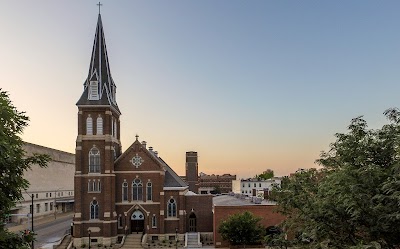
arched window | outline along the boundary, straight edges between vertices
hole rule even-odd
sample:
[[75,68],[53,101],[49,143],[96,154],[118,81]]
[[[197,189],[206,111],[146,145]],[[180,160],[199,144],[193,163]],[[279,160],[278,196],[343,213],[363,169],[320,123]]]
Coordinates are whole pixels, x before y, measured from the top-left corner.
[[141,180],[137,178],[133,181],[132,186],[132,200],[143,200],[143,185]]
[[117,123],[115,119],[114,122],[114,137],[117,138]]
[[89,115],[86,120],[86,135],[93,135],[93,121],[91,116]]
[[147,193],[147,200],[151,201],[152,199],[152,184],[153,183],[149,182],[147,184],[147,191],[146,189]]
[[100,173],[100,151],[95,147],[94,147],[90,150],[89,155],[89,173]]
[[122,228],[123,226],[122,222],[123,218],[122,220],[122,216],[121,213],[118,217],[118,228]]
[[126,182],[125,181],[122,185],[122,201],[128,201],[128,183]]
[[151,224],[152,224],[152,228],[156,228],[157,226],[157,221],[156,216],[157,215],[153,214]]
[[103,120],[101,116],[99,115],[97,118],[96,124],[97,122],[96,133],[98,135],[103,135]]
[[98,219],[99,217],[99,206],[97,201],[95,200],[93,200],[90,205],[90,219]]
[[167,217],[176,217],[176,212],[177,208],[176,205],[176,201],[172,198],[168,201],[167,206]]
[[111,128],[111,134],[113,138],[114,136],[114,117],[112,117],[111,123],[112,127],[111,126],[112,130]]

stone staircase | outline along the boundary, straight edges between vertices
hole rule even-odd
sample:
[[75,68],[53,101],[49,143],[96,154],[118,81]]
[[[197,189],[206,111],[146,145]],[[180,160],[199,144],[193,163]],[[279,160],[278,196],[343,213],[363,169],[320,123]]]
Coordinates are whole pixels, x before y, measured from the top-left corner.
[[195,232],[197,233],[187,233],[187,248],[201,248],[202,246],[201,242],[199,245],[199,233]]
[[141,242],[142,234],[141,233],[137,234],[131,234],[126,236],[124,244],[121,248],[122,249],[131,249],[138,248],[142,249]]

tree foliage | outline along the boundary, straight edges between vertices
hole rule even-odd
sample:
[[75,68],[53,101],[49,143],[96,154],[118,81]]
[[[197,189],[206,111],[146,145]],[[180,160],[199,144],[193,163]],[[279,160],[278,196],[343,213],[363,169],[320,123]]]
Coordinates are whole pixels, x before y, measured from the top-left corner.
[[[29,119],[24,112],[19,112],[12,103],[7,93],[0,88],[0,219],[3,220],[5,216],[9,213],[10,209],[14,206],[16,201],[22,199],[22,190],[27,189],[29,185],[29,182],[23,178],[23,174],[32,167],[31,165],[36,164],[44,167],[50,158],[46,155],[41,155],[35,154],[32,156],[26,156],[22,147],[23,143],[22,139],[20,137],[24,129],[28,124]],[[4,223],[0,221],[0,233],[2,234],[2,238],[9,238],[13,240],[18,238],[10,234],[6,236],[7,232],[4,227]],[[3,244],[4,240],[0,240],[0,247],[3,248]]]
[[329,151],[321,153],[321,157],[316,162],[322,166],[321,170],[312,169],[297,173],[288,178],[282,188],[273,190],[274,199],[278,201],[280,207],[280,211],[288,217],[284,224],[285,229],[296,236],[297,244],[306,244],[310,247],[317,248],[327,246],[331,248],[355,248],[362,245],[379,246],[383,248],[394,248],[400,246],[400,124],[400,112],[396,109],[390,109],[384,113],[390,122],[379,129],[368,129],[367,123],[361,116],[352,120],[348,128],[348,133],[335,133],[336,141],[331,144]]
[[230,216],[220,224],[218,231],[223,239],[229,241],[233,245],[247,245],[261,243],[265,230],[263,226],[258,223],[262,218],[254,216],[251,212],[245,211],[247,212],[234,214]]
[[262,173],[263,174],[257,175],[256,174],[255,178],[265,180],[269,179],[273,177],[274,177],[274,171],[270,169],[267,170]]

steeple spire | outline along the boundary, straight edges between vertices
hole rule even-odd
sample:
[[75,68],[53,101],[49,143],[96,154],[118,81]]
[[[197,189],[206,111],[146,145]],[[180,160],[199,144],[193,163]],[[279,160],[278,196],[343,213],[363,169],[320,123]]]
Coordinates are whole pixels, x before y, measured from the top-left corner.
[[[111,76],[104,33],[102,21],[100,12],[98,18],[92,52],[89,69],[88,76],[84,84],[84,91],[82,95],[77,104],[78,106],[83,105],[110,105],[120,112],[116,101],[116,86]],[[99,2],[99,12],[101,5]]]

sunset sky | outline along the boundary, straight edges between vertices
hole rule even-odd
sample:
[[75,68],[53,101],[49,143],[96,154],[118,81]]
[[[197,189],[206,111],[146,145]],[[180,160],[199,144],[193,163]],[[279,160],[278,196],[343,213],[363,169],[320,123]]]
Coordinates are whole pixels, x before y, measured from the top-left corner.
[[[199,171],[211,174],[235,173],[240,177],[251,177],[269,168],[274,170],[277,175],[286,175],[300,168],[316,167],[314,163],[322,150],[327,150],[336,132],[345,132],[351,118],[363,115],[371,128],[378,128],[386,122],[382,112],[390,107],[400,107],[400,1],[240,1],[236,0],[168,1],[153,1],[105,0],[101,10],[112,76],[117,86],[117,101],[121,111],[121,138],[124,151],[134,141],[136,134],[157,150],[162,158],[179,174],[184,175],[185,152],[193,150],[199,153]],[[77,109],[75,105],[82,93],[89,66],[98,12],[97,1],[66,0],[16,1],[0,0],[0,88],[9,92],[11,99],[18,109],[27,113],[31,120],[23,136],[24,141],[74,153],[77,130]]]

